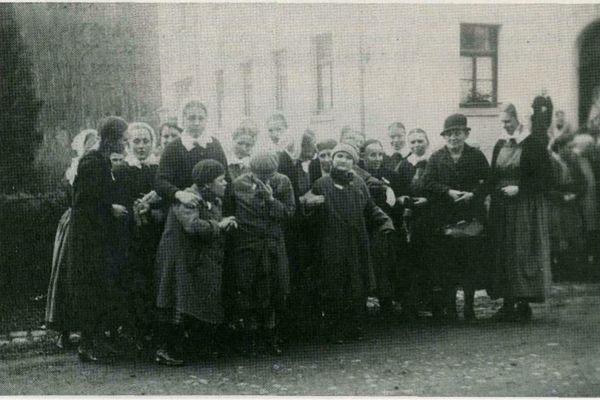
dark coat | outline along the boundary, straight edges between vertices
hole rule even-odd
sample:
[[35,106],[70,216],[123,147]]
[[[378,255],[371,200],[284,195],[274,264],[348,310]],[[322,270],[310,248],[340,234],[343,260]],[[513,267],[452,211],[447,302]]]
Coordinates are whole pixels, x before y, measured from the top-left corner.
[[295,209],[294,195],[291,183],[287,176],[277,173],[271,179],[269,184],[273,190],[274,201],[270,203],[265,198],[265,193],[257,179],[251,172],[237,178],[232,185],[232,193],[236,219],[239,225],[232,237],[231,260],[234,278],[234,288],[237,298],[235,302],[239,310],[246,311],[259,308],[282,307],[289,292],[289,270],[283,229],[284,223],[293,216]]
[[404,157],[399,153],[395,152],[394,154],[390,156],[386,154],[384,157],[383,166],[388,169],[391,170],[396,170],[401,161],[405,160],[410,154],[410,153],[405,157]]
[[227,169],[227,160],[221,145],[217,139],[212,138],[212,142],[208,143],[205,148],[199,147],[194,148],[189,151],[183,145],[180,137],[167,146],[162,154],[157,174],[156,183],[156,192],[169,204],[173,203],[175,193],[192,185],[192,171],[194,166],[200,161],[206,159],[213,159],[220,162]]
[[[486,217],[484,202],[487,192],[487,182],[489,174],[489,163],[481,151],[466,144],[461,157],[455,164],[449,151],[445,146],[432,154],[426,167],[423,178],[426,197],[430,200],[435,227],[440,228],[463,220],[469,221],[476,217],[484,224]],[[447,193],[449,189],[472,192],[475,196],[469,203],[455,203]]]
[[108,318],[116,322],[124,297],[119,285],[120,273],[126,260],[122,258],[122,253],[114,250],[119,247],[119,236],[114,234],[124,222],[115,219],[112,214],[114,186],[110,159],[97,151],[91,151],[80,160],[75,180],[71,221],[68,280],[72,283],[69,296],[74,318],[72,327],[88,331],[98,329],[100,324]]
[[224,316],[222,301],[222,279],[224,251],[224,236],[217,225],[221,218],[220,201],[210,202],[202,201],[198,207],[190,208],[177,203],[171,206],[157,253],[156,270],[156,285],[157,289],[156,304],[164,314],[168,314],[171,322],[181,322],[182,313],[207,323],[214,324],[222,323]]
[[373,201],[364,182],[354,175],[353,180],[341,190],[335,186],[331,176],[325,176],[316,181],[312,189],[315,194],[325,196],[325,203],[317,207],[313,212],[313,220],[318,229],[320,246],[319,253],[319,268],[318,275],[320,295],[326,303],[340,304],[359,303],[365,300],[367,295],[375,288],[375,279],[371,257],[368,227],[384,230],[394,230],[391,220]]

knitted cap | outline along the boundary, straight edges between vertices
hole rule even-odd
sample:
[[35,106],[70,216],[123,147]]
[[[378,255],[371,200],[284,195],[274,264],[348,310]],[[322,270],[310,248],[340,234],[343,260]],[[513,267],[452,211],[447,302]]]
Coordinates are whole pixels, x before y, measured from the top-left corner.
[[199,187],[203,187],[204,185],[212,183],[216,178],[226,173],[223,165],[219,162],[215,160],[211,159],[207,159],[199,162],[194,166],[192,173],[193,182]]
[[337,144],[337,141],[333,139],[328,139],[318,142],[316,145],[317,149],[319,152],[325,150],[333,150]]
[[251,157],[250,162],[250,167],[252,172],[256,174],[264,175],[268,175],[272,174],[278,170],[279,162],[279,155],[276,151],[272,150],[263,150],[255,152]]
[[354,162],[354,164],[358,164],[359,158],[357,150],[352,146],[348,144],[344,143],[340,143],[335,146],[335,147],[332,152],[332,158],[334,158],[337,152],[344,152],[351,156]]

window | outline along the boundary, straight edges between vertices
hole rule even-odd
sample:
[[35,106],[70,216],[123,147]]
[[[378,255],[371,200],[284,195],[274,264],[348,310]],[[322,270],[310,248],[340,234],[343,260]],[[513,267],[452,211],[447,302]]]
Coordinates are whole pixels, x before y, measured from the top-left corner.
[[275,71],[275,106],[276,110],[280,111],[284,110],[285,99],[287,91],[286,57],[286,49],[282,49],[273,52],[273,56]]
[[495,107],[497,103],[498,36],[499,26],[492,25],[461,24],[460,45],[460,52],[462,73],[461,78],[461,98],[460,103],[461,107]]
[[221,128],[223,121],[223,114],[224,92],[224,70],[216,70],[215,73],[215,83],[216,95],[217,117],[218,127]]
[[314,45],[316,58],[317,98],[317,113],[320,113],[329,109],[333,108],[333,68],[332,45],[332,37],[331,32],[314,36]]
[[253,97],[252,76],[252,60],[241,64],[242,78],[243,89],[244,111],[244,115],[249,118],[252,114],[253,108],[253,102],[252,95]]

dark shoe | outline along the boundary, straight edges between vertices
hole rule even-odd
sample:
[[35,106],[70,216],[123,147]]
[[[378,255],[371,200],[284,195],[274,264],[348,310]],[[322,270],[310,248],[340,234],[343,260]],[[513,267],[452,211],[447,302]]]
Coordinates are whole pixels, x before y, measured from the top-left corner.
[[79,346],[78,351],[78,357],[81,362],[92,363],[101,361],[100,360],[100,359],[91,349],[83,347],[84,346]]
[[516,315],[519,321],[527,321],[531,320],[532,316],[532,310],[529,304],[527,303],[519,303],[517,306]]
[[515,320],[515,309],[512,307],[502,306],[492,317],[493,320],[499,322],[514,322]]
[[155,362],[161,365],[170,366],[184,366],[184,361],[170,354],[167,350],[163,349],[158,349],[155,354]]

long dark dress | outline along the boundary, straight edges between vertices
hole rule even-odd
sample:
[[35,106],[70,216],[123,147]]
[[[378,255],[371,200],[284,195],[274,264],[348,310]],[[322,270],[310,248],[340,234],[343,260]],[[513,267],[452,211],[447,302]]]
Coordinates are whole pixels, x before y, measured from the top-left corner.
[[271,178],[269,183],[273,190],[274,201],[270,204],[264,198],[260,183],[251,172],[237,178],[232,184],[235,209],[235,216],[239,226],[232,234],[231,263],[234,285],[236,311],[244,315],[265,309],[283,309],[289,290],[289,268],[284,237],[283,224],[293,216],[295,210],[294,195],[291,183],[287,176],[277,173]]
[[154,271],[156,252],[163,230],[163,222],[152,216],[162,215],[162,203],[155,203],[151,205],[153,212],[148,212],[143,219],[137,218],[134,208],[135,201],[152,191],[155,185],[155,179],[158,166],[142,164],[138,166],[127,165],[114,171],[116,192],[119,203],[128,209],[126,223],[121,228],[121,242],[128,259],[127,267],[121,276],[121,284],[123,288],[129,295],[129,304],[136,319],[135,323],[137,328],[149,324],[152,318],[154,301],[156,295],[154,289]]
[[178,203],[171,206],[156,257],[156,305],[159,309],[160,318],[165,322],[180,324],[184,316],[189,316],[206,323],[213,324],[222,323],[224,316],[222,298],[222,279],[224,252],[224,237],[217,224],[222,219],[220,201],[209,202],[202,201],[198,207],[190,208]]
[[[552,165],[542,137],[530,135],[518,144],[509,142],[502,139],[494,147],[491,178],[492,198],[490,209],[490,229],[495,250],[495,266],[494,287],[490,294],[493,297],[502,297],[516,301],[543,302],[546,297],[546,292],[551,282],[550,271],[551,264],[549,222],[550,215],[548,201],[544,195],[553,187],[552,172]],[[504,197],[499,190],[506,185],[519,185],[519,193],[513,197]]]
[[73,204],[71,218],[70,244],[68,248],[69,265],[67,278],[70,283],[69,294],[69,306],[72,312],[73,320],[72,328],[87,333],[97,332],[101,329],[118,326],[123,314],[124,295],[119,286],[119,277],[125,262],[120,253],[115,251],[119,244],[118,236],[114,234],[120,222],[112,214],[112,208],[114,192],[114,183],[109,158],[94,150],[85,155],[80,161],[74,184]]
[[391,220],[373,201],[364,182],[354,175],[349,184],[338,187],[331,176],[324,176],[317,180],[313,186],[313,193],[325,196],[325,203],[315,209],[313,219],[318,230],[320,247],[319,252],[318,278],[319,292],[323,308],[329,313],[336,314],[356,311],[357,307],[364,307],[367,295],[375,289],[375,283],[369,240],[368,226],[379,230],[394,230]]
[[[483,288],[488,284],[483,280],[489,275],[482,267],[482,256],[485,252],[483,239],[479,238],[456,239],[443,235],[443,227],[462,221],[471,222],[474,218],[484,224],[486,219],[486,211],[484,203],[487,192],[486,184],[489,174],[489,165],[484,155],[477,149],[465,144],[463,152],[457,163],[453,160],[449,150],[445,146],[432,154],[426,167],[423,177],[424,186],[426,197],[430,200],[434,233],[431,239],[431,256],[434,263],[433,272],[434,283],[438,286],[448,288],[460,284],[469,288]],[[449,189],[471,192],[476,196],[468,202],[456,203],[447,193]]]

